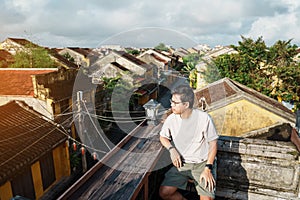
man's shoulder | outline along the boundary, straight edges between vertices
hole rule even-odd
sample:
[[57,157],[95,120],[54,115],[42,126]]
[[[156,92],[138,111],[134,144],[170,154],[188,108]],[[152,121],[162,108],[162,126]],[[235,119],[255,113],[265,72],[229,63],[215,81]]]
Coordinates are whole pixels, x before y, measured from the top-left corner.
[[176,114],[172,113],[168,115],[166,119],[168,120],[176,118]]
[[197,115],[201,116],[205,116],[209,117],[209,114],[206,112],[196,108],[194,110]]

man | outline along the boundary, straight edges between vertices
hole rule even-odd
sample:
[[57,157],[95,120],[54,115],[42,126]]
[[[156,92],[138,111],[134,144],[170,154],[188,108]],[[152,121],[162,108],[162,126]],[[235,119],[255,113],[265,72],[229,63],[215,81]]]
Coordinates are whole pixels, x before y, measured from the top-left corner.
[[172,93],[171,104],[172,112],[165,121],[160,133],[160,140],[163,146],[169,151],[173,166],[165,175],[165,178],[160,187],[160,196],[164,199],[170,199],[174,200],[179,199],[185,199],[176,189],[186,189],[187,183],[189,179],[193,179],[199,196],[201,200],[215,199],[215,187],[216,183],[211,171],[217,151],[217,143],[218,135],[212,120],[208,114],[198,109],[193,109],[194,99],[194,92],[189,86],[183,85],[176,88]]

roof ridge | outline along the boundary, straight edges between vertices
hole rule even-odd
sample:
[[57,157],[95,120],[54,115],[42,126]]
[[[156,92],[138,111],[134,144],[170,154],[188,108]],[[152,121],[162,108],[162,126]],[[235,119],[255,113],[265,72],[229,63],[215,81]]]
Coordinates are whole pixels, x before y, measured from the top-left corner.
[[37,71],[41,70],[39,71],[46,70],[51,70],[56,71],[58,70],[57,66],[56,68],[0,68],[1,71],[10,71],[8,70],[15,71]]
[[32,106],[28,105],[25,101],[19,100],[15,100],[11,101],[14,102],[21,107],[26,110],[37,116],[42,119],[45,120],[50,123],[58,127],[61,126],[60,124],[55,122],[51,119],[35,110]]
[[[271,102],[273,102],[277,108],[281,110],[290,114],[294,114],[291,110],[285,107],[284,105],[273,98],[262,93],[254,89],[240,83],[236,81],[229,79],[233,85],[238,88],[239,91],[236,92],[240,93],[250,95],[255,98],[259,99],[269,104],[269,105],[273,104]],[[268,102],[269,100],[270,102]]]

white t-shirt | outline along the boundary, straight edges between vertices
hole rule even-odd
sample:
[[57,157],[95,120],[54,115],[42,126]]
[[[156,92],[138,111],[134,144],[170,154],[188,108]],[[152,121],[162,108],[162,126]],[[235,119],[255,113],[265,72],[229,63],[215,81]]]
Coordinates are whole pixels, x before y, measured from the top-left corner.
[[213,122],[211,118],[207,113],[197,109],[193,109],[192,113],[190,117],[186,119],[182,119],[179,114],[172,114],[168,116],[164,123],[160,132],[160,135],[167,138],[172,141],[173,144],[176,148],[183,158],[183,161],[187,163],[200,163],[207,160],[208,156],[209,147],[208,142],[212,141],[218,138],[218,135]]

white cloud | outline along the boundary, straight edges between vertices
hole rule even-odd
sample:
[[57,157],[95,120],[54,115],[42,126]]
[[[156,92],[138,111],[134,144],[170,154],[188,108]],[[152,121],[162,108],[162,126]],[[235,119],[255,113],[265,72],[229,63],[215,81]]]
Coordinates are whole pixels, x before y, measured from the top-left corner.
[[300,31],[299,10],[294,12],[284,14],[280,14],[270,17],[262,17],[253,23],[251,29],[248,34],[249,37],[257,37],[262,36],[265,42],[269,45],[273,45],[276,41],[281,40],[286,40],[293,39],[292,43],[300,43],[299,32]]
[[280,0],[276,1],[270,0],[203,0],[177,1],[169,0],[161,1],[157,0],[147,1],[132,0],[122,1],[117,1],[91,0],[84,2],[77,0],[34,0],[30,1],[18,0],[5,0],[0,3],[4,9],[0,14],[0,25],[2,29],[0,33],[0,38],[5,39],[6,37],[17,36],[26,37],[27,34],[32,35],[50,46],[62,46],[66,44],[70,44],[86,46],[95,46],[111,36],[137,28],[148,27],[160,27],[170,29],[181,32],[202,43],[208,43],[211,45],[237,43],[241,35],[256,37],[262,36],[269,41],[282,40],[288,37],[294,38],[298,43],[300,39],[296,34],[298,31],[299,21],[299,9],[300,3],[296,0]]

